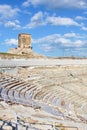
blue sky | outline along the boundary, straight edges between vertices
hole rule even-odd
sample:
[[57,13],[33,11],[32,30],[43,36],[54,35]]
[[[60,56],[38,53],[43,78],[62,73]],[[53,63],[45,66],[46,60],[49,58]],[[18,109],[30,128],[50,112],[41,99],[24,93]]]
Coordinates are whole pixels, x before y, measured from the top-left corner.
[[61,56],[87,56],[87,5],[87,0],[1,0],[0,3],[0,52],[7,52],[10,48],[17,47],[18,41],[17,41],[19,32],[20,33],[28,33],[32,35],[32,45],[35,52],[48,56],[56,57]]

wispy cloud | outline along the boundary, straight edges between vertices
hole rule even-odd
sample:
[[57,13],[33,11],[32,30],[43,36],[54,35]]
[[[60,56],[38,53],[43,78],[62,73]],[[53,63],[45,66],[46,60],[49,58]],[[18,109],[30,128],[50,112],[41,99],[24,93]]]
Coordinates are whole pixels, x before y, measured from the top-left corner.
[[65,33],[63,36],[66,38],[71,38],[82,39],[86,38],[86,36],[78,33],[71,32],[69,33]]
[[87,27],[83,26],[82,29],[82,30],[87,31]]
[[49,16],[49,14],[47,13],[45,13],[41,11],[40,11],[36,13],[31,17],[31,18],[29,23],[27,24],[25,28],[34,28],[39,26],[43,26],[48,24],[54,26],[82,26],[73,19],[68,17],[53,16]]
[[10,27],[14,29],[20,29],[21,28],[20,23],[18,20],[13,20],[15,21],[8,21],[3,25],[6,27]]
[[11,39],[7,39],[3,42],[6,44],[11,45],[17,45],[18,44],[18,40],[13,38]]
[[74,19],[79,20],[87,20],[87,18],[85,17],[80,16],[76,16],[76,18]]
[[64,33],[64,37],[72,38],[75,37],[73,38],[77,37],[77,34],[75,33],[66,33],[65,35]]
[[47,22],[48,23],[49,23],[53,25],[60,25],[67,26],[67,25],[71,26],[71,25],[75,26],[79,26],[80,25],[71,18],[63,17],[61,17],[57,16],[59,17],[55,16],[50,17],[52,16],[48,16],[46,20]]
[[1,15],[0,20],[0,24],[3,25],[5,26],[3,27],[12,27],[10,28],[16,29],[20,28],[20,24],[19,20],[16,19],[16,17],[18,13],[19,11],[20,13],[20,9],[16,8],[13,8],[9,5],[0,5],[0,17]]
[[55,34],[44,37],[38,39],[34,39],[32,40],[33,44],[39,44],[40,48],[47,52],[48,51],[52,51],[52,50],[64,47],[66,48],[71,47],[76,48],[80,48],[85,46],[87,41],[83,40],[82,38],[83,37],[78,34],[74,33],[67,33],[63,35],[57,34]]
[[0,12],[1,18],[10,18],[16,16],[14,15],[18,15],[17,14],[20,10],[17,8],[13,8],[9,5],[0,5]]
[[35,15],[31,17],[30,22],[30,23],[25,26],[28,28],[34,28],[38,26],[42,26],[45,25],[44,18],[43,20],[44,15],[43,12],[40,11],[38,12],[35,14],[33,14]]
[[55,50],[55,46],[51,46],[51,44],[49,47],[49,44],[41,44],[43,45],[39,45],[40,50],[43,50],[45,52],[51,52]]
[[50,0],[52,1],[48,0],[26,0],[25,3],[24,1],[22,5],[26,7],[30,6],[31,5],[36,6],[34,7],[41,5],[43,5],[50,8],[77,8],[82,9],[83,8],[87,8],[87,1],[85,0],[60,0],[62,1],[58,0]]

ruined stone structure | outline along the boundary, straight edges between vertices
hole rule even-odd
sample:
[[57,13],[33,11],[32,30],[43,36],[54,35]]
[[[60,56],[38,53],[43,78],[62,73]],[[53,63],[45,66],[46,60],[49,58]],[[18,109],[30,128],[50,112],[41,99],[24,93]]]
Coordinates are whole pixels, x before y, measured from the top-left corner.
[[26,55],[30,57],[31,58],[36,58],[34,57],[39,58],[45,57],[41,55],[36,53],[32,50],[31,36],[30,34],[22,33],[18,35],[18,47],[16,48],[12,48],[7,52],[12,54],[16,55],[14,54],[19,55]]
[[32,54],[33,53],[32,49],[31,40],[31,35],[30,34],[22,33],[18,35],[18,47],[16,48],[12,48],[7,52],[14,54]]
[[31,43],[31,35],[29,34],[21,33],[23,34],[19,34],[18,37],[18,48],[22,48],[20,49],[25,48],[30,48],[31,49],[32,48]]

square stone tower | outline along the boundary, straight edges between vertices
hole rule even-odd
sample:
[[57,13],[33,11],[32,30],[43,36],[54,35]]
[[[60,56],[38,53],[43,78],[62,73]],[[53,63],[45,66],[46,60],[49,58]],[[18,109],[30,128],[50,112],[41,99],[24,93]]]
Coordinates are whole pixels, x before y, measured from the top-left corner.
[[31,42],[31,35],[29,34],[22,33],[18,35],[18,48],[24,49],[25,47],[25,49],[29,48],[32,49]]

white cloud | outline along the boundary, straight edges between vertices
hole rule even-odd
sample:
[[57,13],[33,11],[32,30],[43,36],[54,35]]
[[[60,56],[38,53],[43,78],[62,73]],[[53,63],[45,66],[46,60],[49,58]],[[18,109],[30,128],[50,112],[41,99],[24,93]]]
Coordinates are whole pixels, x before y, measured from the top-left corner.
[[50,52],[56,49],[55,48],[54,46],[50,46],[47,44],[42,44],[41,46],[40,44],[40,49],[44,51],[45,52]]
[[83,8],[87,8],[87,1],[85,0],[60,0],[62,1],[58,0],[50,0],[52,1],[48,0],[26,0],[23,4],[23,6],[28,7],[30,5],[36,6],[43,5],[50,8],[80,8],[78,9]]
[[33,38],[32,42],[35,43],[40,43],[38,44],[49,43],[47,44],[52,43],[56,43],[56,39],[57,39],[62,36],[59,34],[54,34],[52,35],[51,35],[37,39],[34,40]]
[[[23,6],[27,7],[31,4],[35,6],[43,4],[45,4],[46,0],[26,0],[23,4]],[[48,1],[49,1],[50,0],[48,0]]]
[[18,40],[16,39],[7,39],[3,42],[6,44],[11,45],[18,45]]
[[31,17],[30,23],[27,25],[26,24],[26,28],[36,28],[34,27],[45,25],[45,23],[43,19],[43,17],[44,17],[42,12],[41,11],[39,12],[33,15],[35,16]]
[[77,47],[81,47],[85,44],[84,41],[80,40],[76,40],[74,43],[75,46]]
[[0,24],[5,26],[6,27],[11,27],[16,29],[20,28],[19,21],[17,20],[11,20],[14,19],[16,18],[16,16],[20,10],[17,8],[13,8],[9,5],[0,5]]
[[24,4],[21,4],[25,7],[28,7],[30,4],[29,0],[26,1],[22,3]]
[[75,33],[66,33],[65,35],[64,33],[64,37],[68,37],[69,38],[73,37],[77,37],[77,34]]
[[49,16],[48,16],[46,20],[48,24],[49,23],[53,25],[65,25],[63,26],[68,25],[70,26],[71,25],[77,26],[81,26],[71,18],[66,18],[68,17],[64,18],[66,17],[61,17],[51,16],[53,17]]
[[42,51],[51,51],[58,48],[67,47],[65,48],[71,47],[75,48],[84,47],[87,41],[80,39],[80,35],[73,33],[69,34],[71,33],[67,33],[63,35],[57,34],[55,34],[44,37],[38,39],[34,39],[31,41],[35,44],[39,44],[40,48],[44,50]]
[[49,16],[49,14],[45,12],[44,14],[42,11],[40,11],[38,12],[35,14],[33,14],[35,15],[31,17],[29,24],[26,25],[25,28],[34,28],[38,26],[41,26],[49,24],[55,26],[83,26],[81,25],[75,21],[71,18],[66,17],[54,16]]
[[73,41],[70,39],[63,39],[63,42],[62,40],[61,38],[61,45],[65,47],[71,47],[75,48],[78,47],[76,48],[84,46],[85,43],[81,40],[77,40],[77,39]]
[[10,18],[15,16],[20,10],[17,8],[13,8],[9,5],[0,5],[0,12],[1,18]]
[[87,18],[85,17],[80,16],[76,16],[76,18],[74,19],[79,20],[87,20]]
[[87,31],[87,27],[83,26],[82,29],[82,30]]
[[11,27],[15,29],[19,29],[21,26],[18,24],[21,23],[17,20],[13,20],[15,21],[8,21],[3,25],[6,27]]
[[67,38],[73,38],[78,39],[82,39],[87,36],[77,33],[69,32],[71,33],[68,33],[64,34],[64,37]]

